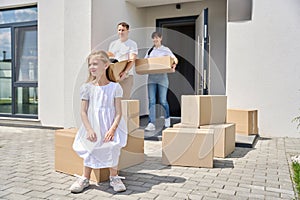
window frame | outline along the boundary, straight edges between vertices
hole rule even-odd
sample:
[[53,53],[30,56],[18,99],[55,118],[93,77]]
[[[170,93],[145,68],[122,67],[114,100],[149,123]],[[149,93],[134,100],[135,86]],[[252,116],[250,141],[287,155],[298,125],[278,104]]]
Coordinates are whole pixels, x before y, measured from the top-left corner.
[[[0,113],[0,117],[9,117],[26,118],[30,118],[37,119],[38,117],[38,113],[36,114],[24,114],[16,113],[17,111],[17,104],[16,106],[17,98],[17,89],[20,87],[24,88],[35,87],[38,89],[38,79],[35,81],[18,81],[17,83],[16,70],[16,57],[15,44],[16,46],[15,35],[16,37],[15,30],[16,28],[25,27],[36,26],[37,28],[37,33],[38,31],[38,20],[34,20],[32,21],[18,22],[6,23],[0,24],[0,29],[5,28],[10,28],[11,34],[11,71],[12,75],[11,80],[11,93],[12,99],[11,106],[11,113]],[[14,10],[30,8],[38,8],[36,4],[35,5],[18,7],[7,8],[5,9],[0,9],[0,13],[1,11],[10,10]],[[38,65],[37,70],[40,69]],[[38,101],[38,105],[39,107],[39,103]]]

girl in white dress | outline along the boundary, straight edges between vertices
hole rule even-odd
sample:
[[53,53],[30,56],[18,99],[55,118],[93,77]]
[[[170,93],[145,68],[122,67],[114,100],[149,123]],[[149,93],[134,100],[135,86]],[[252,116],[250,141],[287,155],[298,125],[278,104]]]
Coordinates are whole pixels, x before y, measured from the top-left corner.
[[102,51],[97,51],[89,55],[88,60],[89,77],[86,83],[82,85],[80,90],[81,104],[81,113],[82,125],[78,131],[73,144],[73,148],[78,155],[83,158],[84,164],[83,175],[78,177],[78,179],[70,188],[71,192],[75,193],[82,192],[89,184],[90,175],[93,168],[109,168],[110,172],[110,184],[116,192],[125,191],[126,188],[120,179],[125,177],[119,177],[117,173],[117,167],[121,148],[127,145],[127,128],[121,112],[121,100],[123,93],[121,86],[117,83],[111,82],[107,79],[106,71],[109,66],[110,62],[106,52]]

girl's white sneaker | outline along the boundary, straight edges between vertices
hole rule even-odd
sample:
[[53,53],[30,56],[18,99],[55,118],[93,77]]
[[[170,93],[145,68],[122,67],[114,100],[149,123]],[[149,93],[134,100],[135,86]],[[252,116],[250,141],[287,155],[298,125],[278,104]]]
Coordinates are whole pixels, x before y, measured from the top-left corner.
[[117,192],[122,192],[126,190],[126,188],[121,179],[125,179],[125,177],[117,176],[110,176],[110,186],[112,186],[114,191]]
[[76,181],[71,185],[70,190],[73,193],[79,193],[83,191],[83,190],[89,186],[89,180],[86,178],[82,176],[76,175],[74,176],[78,177]]

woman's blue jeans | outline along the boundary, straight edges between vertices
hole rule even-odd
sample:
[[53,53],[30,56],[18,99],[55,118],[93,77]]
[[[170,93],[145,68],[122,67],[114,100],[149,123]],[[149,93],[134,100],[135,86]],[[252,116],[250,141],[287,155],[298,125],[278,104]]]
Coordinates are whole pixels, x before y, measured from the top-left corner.
[[148,89],[149,109],[149,122],[151,123],[155,123],[156,119],[156,94],[158,94],[159,102],[163,107],[165,111],[165,118],[169,118],[170,115],[169,110],[169,105],[167,101],[167,97],[168,85],[169,84],[167,74],[150,74],[148,78]]

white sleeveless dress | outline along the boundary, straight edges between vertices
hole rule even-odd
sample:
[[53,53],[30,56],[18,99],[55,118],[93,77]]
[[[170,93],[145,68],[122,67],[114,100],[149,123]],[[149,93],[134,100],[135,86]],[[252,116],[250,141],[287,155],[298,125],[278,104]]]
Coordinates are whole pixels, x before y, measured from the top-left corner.
[[86,138],[86,130],[83,124],[81,126],[76,135],[73,145],[73,149],[78,155],[84,159],[84,166],[96,169],[99,168],[103,168],[116,167],[118,164],[120,153],[122,147],[126,146],[127,140],[127,129],[125,121],[122,117],[114,135],[114,140],[106,143],[102,142],[106,133],[110,128],[114,121],[115,115],[115,98],[122,97],[123,93],[121,86],[117,83],[111,82],[104,86],[96,86],[91,83],[86,83],[81,86],[80,91],[80,96],[82,100],[89,100],[88,115],[89,121],[92,127],[96,133],[98,138],[95,147],[91,152],[86,150],[82,144],[80,140],[81,136]]

